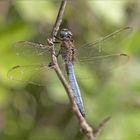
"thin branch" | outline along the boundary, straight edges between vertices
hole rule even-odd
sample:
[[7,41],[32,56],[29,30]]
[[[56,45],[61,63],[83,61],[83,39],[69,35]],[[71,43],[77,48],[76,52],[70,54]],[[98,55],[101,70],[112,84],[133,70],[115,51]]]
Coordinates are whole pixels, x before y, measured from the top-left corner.
[[63,14],[66,6],[67,0],[62,0],[59,10],[56,20],[51,33],[50,38],[52,38],[54,40],[53,38],[56,36],[62,21]]
[[102,130],[111,118],[112,117],[107,117],[103,120],[102,120],[98,127],[94,130],[94,133],[96,136],[100,134]]
[[[55,71],[57,75],[64,87],[68,95],[72,108],[73,111],[77,118],[79,122],[80,127],[82,131],[87,137],[90,140],[96,140],[96,136],[94,132],[97,130],[95,128],[95,130],[90,126],[86,120],[81,114],[78,108],[76,103],[75,103],[73,91],[70,86],[69,84],[62,73],[57,62],[57,59],[55,53],[54,45],[53,43],[55,39],[55,35],[56,36],[59,29],[60,23],[61,25],[63,15],[67,1],[68,0],[62,0],[61,3],[57,17],[51,33],[50,38],[49,40],[48,38],[48,45],[52,47],[51,51],[52,65],[53,63],[52,67]],[[103,127],[99,127],[100,129]]]

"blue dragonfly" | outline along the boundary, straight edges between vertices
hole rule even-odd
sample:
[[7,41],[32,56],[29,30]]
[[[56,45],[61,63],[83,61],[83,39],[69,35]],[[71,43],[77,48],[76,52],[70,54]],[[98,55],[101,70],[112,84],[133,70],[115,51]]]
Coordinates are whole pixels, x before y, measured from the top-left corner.
[[[124,53],[113,53],[109,54],[104,51],[107,50],[107,52],[111,52],[112,50],[108,43],[104,49],[104,46],[106,42],[110,42],[110,40],[115,39],[119,36],[120,37],[123,33],[127,34],[131,29],[130,27],[125,27],[110,34],[94,42],[88,43],[79,48],[75,48],[74,42],[72,38],[73,38],[72,32],[67,29],[62,29],[60,32],[60,37],[56,37],[59,39],[60,43],[60,48],[58,52],[57,57],[61,55],[65,65],[65,68],[70,85],[73,91],[74,95],[73,94],[76,103],[83,117],[84,115],[85,117],[85,112],[83,102],[77,80],[75,75],[74,68],[73,68],[76,63],[76,54],[78,51],[78,62],[86,64],[87,62],[91,64],[91,66],[94,66],[96,62],[103,60],[103,64],[107,59],[107,63],[108,62],[114,63],[114,59],[120,62],[120,61],[124,60],[128,60],[128,55]],[[42,71],[46,72],[46,71],[50,70],[46,61],[49,57],[48,56],[50,49],[50,47],[46,45],[31,42],[27,41],[21,41],[17,43],[16,43],[15,47],[17,56],[25,56],[27,61],[27,65],[17,65],[11,68],[8,72],[8,78],[12,80],[20,81],[25,82],[36,84],[36,76],[37,74],[40,78],[39,74]],[[31,54],[35,58],[35,62],[37,62],[39,57],[39,63],[35,64],[28,64],[28,60],[29,62]],[[80,54],[84,54],[81,56],[80,58]],[[85,55],[85,57],[82,56]]]

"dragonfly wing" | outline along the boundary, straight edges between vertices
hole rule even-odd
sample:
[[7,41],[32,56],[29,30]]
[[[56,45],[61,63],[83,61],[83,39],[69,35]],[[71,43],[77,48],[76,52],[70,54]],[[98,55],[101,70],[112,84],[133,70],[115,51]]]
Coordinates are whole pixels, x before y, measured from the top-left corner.
[[[52,82],[50,82],[54,77],[56,82],[56,77],[53,75],[55,75],[52,71],[48,66],[51,61],[51,59],[49,51],[50,50],[49,46],[41,44],[35,43],[28,41],[21,41],[16,43],[15,43],[12,49],[13,53],[15,54],[13,59],[14,59],[13,61],[15,65],[15,66],[11,68],[8,72],[8,77],[11,81],[12,80],[24,83],[30,83],[38,85],[43,85],[47,83],[47,84]],[[21,65],[17,65],[17,63],[19,64]]]
[[51,68],[50,68],[45,64],[36,64],[34,65],[17,65],[13,67],[8,71],[7,75],[9,80],[12,80],[24,83],[27,83],[25,84],[29,83],[37,85],[45,85],[47,80],[48,83],[49,80],[47,79],[52,79],[49,77],[53,74],[50,72],[52,72]]
[[38,63],[39,64],[46,63],[47,66],[48,64],[51,60],[50,59],[50,55],[49,50],[50,50],[49,46],[45,45],[32,42],[28,41],[20,41],[16,43],[15,43],[12,48],[11,52],[14,54],[13,61],[16,66],[17,64],[24,65],[30,65]]
[[[106,71],[110,72],[108,71],[112,70],[112,69],[127,63],[129,59],[129,57],[127,54],[123,53],[122,52],[127,42],[127,37],[132,28],[128,27],[125,27],[110,34],[100,39],[94,43],[92,42],[82,46],[82,47],[77,48],[77,62],[86,65],[99,73],[99,72],[103,73]],[[77,67],[79,70],[78,66],[77,64]]]
[[79,59],[82,59],[83,55],[85,57],[90,57],[88,58],[95,56],[99,56],[107,54],[111,54],[118,53],[122,52],[124,50],[124,46],[125,47],[128,40],[127,39],[129,38],[127,38],[129,34],[132,29],[131,27],[126,27],[121,29],[120,29],[104,37],[102,37],[96,41],[95,42],[91,42],[83,45],[82,46],[77,48],[77,54]]
[[[104,55],[90,58],[86,58],[82,59],[81,60],[76,62],[75,65],[75,70],[76,74],[78,77],[78,79],[85,79],[89,78],[87,79],[93,78],[93,75],[99,76],[102,80],[102,78],[106,78],[107,75],[109,79],[109,76],[114,69],[124,65],[125,64],[129,61],[129,56],[126,54],[113,54],[111,55]],[[88,74],[87,72],[88,70]]]
[[128,55],[124,53],[119,53],[121,54],[117,53],[119,54],[109,54],[98,56],[88,58],[84,58],[78,61],[78,63],[82,63],[86,64],[84,63],[90,64],[90,66],[97,67],[97,66],[101,66],[105,68],[106,67],[109,69],[115,68],[117,66],[122,65],[127,63],[129,59],[129,56]]
[[14,47],[17,53],[15,54],[20,55],[37,55],[35,56],[39,55],[38,56],[42,55],[50,50],[50,47],[46,45],[41,44],[28,41],[20,41],[16,43],[15,42]]

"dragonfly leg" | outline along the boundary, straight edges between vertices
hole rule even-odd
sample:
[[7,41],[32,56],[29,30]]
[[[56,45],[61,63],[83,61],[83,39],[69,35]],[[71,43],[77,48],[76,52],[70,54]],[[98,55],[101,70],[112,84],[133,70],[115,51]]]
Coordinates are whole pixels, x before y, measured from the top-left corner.
[[61,41],[63,40],[57,36],[54,36],[55,38]]
[[61,53],[60,49],[59,51],[56,55],[57,58]]
[[60,43],[59,41],[55,41],[52,43],[59,44],[57,43],[61,44]]
[[48,67],[53,67],[54,65],[53,61],[52,63],[51,61],[48,65]]

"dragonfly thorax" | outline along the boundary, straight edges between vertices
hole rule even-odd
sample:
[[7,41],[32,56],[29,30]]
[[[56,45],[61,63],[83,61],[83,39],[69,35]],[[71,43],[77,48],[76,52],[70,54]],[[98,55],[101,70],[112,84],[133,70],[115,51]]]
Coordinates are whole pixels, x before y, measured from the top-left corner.
[[65,28],[61,30],[60,33],[60,38],[63,39],[69,38],[69,40],[72,36],[72,32]]

